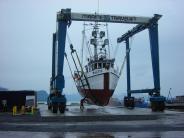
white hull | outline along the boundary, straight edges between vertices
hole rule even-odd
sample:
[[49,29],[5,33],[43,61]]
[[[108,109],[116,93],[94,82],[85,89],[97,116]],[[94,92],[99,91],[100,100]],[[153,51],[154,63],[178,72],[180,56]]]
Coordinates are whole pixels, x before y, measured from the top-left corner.
[[[119,76],[116,71],[112,68],[108,70],[104,69],[97,69],[93,71],[86,73],[85,73],[89,83],[90,89],[98,90],[102,90],[105,89],[105,85],[108,85],[108,90],[115,90],[116,87],[119,79]],[[79,89],[82,88],[82,84],[83,81],[83,85],[87,83],[83,75],[82,79],[82,83],[81,81],[79,80],[75,82],[77,82],[77,86]],[[109,75],[109,77],[108,84],[106,84],[105,80],[104,76],[105,78],[104,74],[105,74],[108,73]],[[85,89],[89,89],[87,85],[85,85],[84,88]]]

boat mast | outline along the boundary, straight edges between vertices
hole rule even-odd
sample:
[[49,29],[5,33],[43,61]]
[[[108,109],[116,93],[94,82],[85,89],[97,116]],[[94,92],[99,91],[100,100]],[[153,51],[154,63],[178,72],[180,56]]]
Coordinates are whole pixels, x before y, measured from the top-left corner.
[[[107,38],[109,42],[109,35],[108,28],[108,24],[106,22],[106,26]],[[108,48],[109,60],[110,58],[110,46],[108,42]]]
[[98,38],[97,34],[98,36],[98,22],[95,22],[94,31],[93,30],[92,34],[94,38],[94,60],[98,60],[98,56],[97,49],[98,41],[97,36]]

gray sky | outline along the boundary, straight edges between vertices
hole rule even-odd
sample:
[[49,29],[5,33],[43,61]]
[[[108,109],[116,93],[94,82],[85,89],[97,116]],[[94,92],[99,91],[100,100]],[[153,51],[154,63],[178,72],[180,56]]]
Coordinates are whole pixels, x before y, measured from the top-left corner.
[[[10,0],[0,0],[0,80],[0,86],[6,87],[6,88],[19,90],[22,89],[31,89],[36,90],[43,89],[49,91],[49,82],[51,74],[51,54],[52,34],[56,29],[56,12],[63,8],[71,8],[73,12],[93,12],[97,11],[97,1],[81,0],[18,0],[14,1]],[[184,50],[184,26],[183,8],[184,2],[181,0],[141,0],[137,1],[133,0],[100,0],[100,13],[148,16],[152,17],[155,13],[164,15],[159,22],[160,63],[161,85],[161,92],[167,96],[169,88],[172,88],[172,95],[179,95],[184,94],[183,81],[184,83],[184,66],[183,62],[184,56],[183,52]],[[135,36],[132,41],[131,60],[131,65],[132,89],[152,88],[153,84],[150,55],[148,31],[147,30]],[[82,29],[82,22],[73,22],[68,31],[75,48],[80,51],[82,37],[81,33]],[[132,25],[118,24],[109,24],[109,32],[114,50],[117,45],[116,42],[116,38],[120,36],[133,26]],[[71,78],[67,65],[65,65],[64,71],[66,83],[65,93],[73,93],[77,91]],[[120,79],[115,93],[120,93],[126,90],[126,82],[125,69],[124,72]],[[120,66],[125,50],[123,42],[119,47],[117,58],[117,64]],[[70,51],[66,42],[66,52]]]

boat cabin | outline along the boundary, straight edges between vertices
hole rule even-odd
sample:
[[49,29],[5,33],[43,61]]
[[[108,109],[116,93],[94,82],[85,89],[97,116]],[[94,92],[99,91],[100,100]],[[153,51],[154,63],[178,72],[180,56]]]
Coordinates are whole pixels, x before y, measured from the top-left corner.
[[114,63],[115,59],[112,59],[108,60],[101,60],[91,61],[88,63],[89,64],[85,66],[85,68],[86,72],[90,72],[95,70],[98,69],[103,69],[104,68],[108,70],[110,68],[114,68]]

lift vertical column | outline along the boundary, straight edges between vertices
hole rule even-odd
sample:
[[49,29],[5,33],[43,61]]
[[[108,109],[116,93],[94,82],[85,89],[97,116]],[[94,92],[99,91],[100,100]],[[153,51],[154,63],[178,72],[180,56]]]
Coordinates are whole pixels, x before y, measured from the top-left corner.
[[149,29],[150,45],[151,55],[152,63],[153,75],[154,83],[154,87],[158,96],[160,95],[160,78],[159,63],[159,50],[158,35],[158,26],[157,22],[155,23],[151,25],[150,25]]
[[127,74],[127,96],[124,97],[124,106],[130,108],[134,108],[134,97],[131,97],[131,84],[130,69],[130,50],[129,43],[129,39],[128,37],[125,41],[126,45],[126,60]]
[[56,33],[53,34],[53,41],[52,64],[52,71],[51,86],[50,86],[51,88],[49,96],[47,100],[48,108],[48,109],[52,110],[53,113],[57,113],[57,112],[59,108],[60,113],[64,113],[66,108],[66,103],[67,101],[65,95],[63,94],[63,90],[65,86],[65,82],[63,73],[64,63],[65,44],[67,27],[71,22],[70,21],[70,10],[68,9],[64,10],[61,10],[57,15],[57,28]]
[[150,25],[149,29],[150,43],[151,54],[152,62],[153,73],[154,83],[154,91],[151,95],[150,99],[152,111],[164,111],[165,107],[165,98],[164,96],[160,96],[160,78],[159,61],[159,51],[158,34],[158,26],[157,22],[154,22],[154,23]]
[[55,88],[55,82],[54,84],[55,80],[54,82],[55,78],[55,59],[56,47],[55,49],[56,45],[56,33],[53,33],[53,37],[52,46],[52,75],[50,83],[50,89],[53,90],[51,89]]
[[61,93],[65,85],[65,82],[63,74],[64,57],[65,49],[66,32],[67,28],[67,21],[58,21],[58,25],[57,36],[58,44],[56,48],[57,48],[57,58],[56,63],[57,61],[57,68],[56,81],[56,85],[57,91],[58,89]]
[[130,56],[129,52],[130,54],[129,50],[130,52],[129,45],[129,39],[126,39],[126,61],[127,65],[126,63],[127,71],[127,96],[130,97],[131,97],[131,92],[130,94],[131,86],[130,73]]

